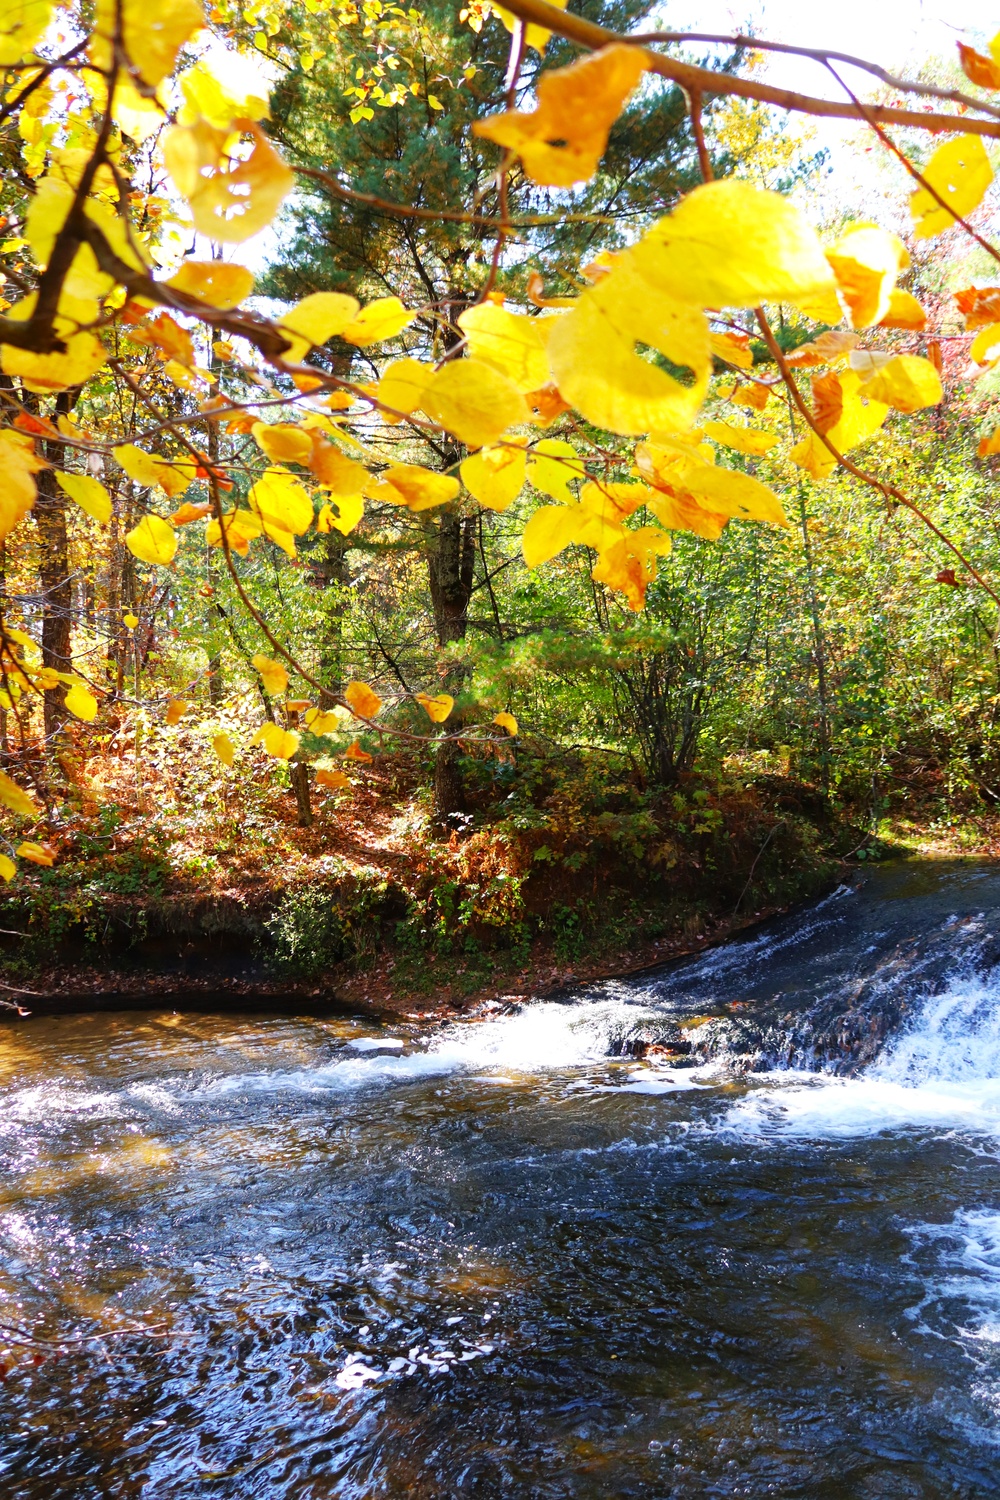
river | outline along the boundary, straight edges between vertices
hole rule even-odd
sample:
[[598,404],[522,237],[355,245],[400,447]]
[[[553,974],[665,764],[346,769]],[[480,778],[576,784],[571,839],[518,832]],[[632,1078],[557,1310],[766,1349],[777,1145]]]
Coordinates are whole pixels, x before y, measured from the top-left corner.
[[[1000,867],[974,862],[914,863],[873,870],[857,886],[680,966],[479,1022],[381,1030],[357,1020],[139,1012],[34,1019],[0,1030],[0,1359],[0,1493],[4,1500],[373,1500],[377,1497],[856,1497],[995,1497],[1000,1489],[1000,1136]],[[669,1017],[791,1015],[843,995],[883,995],[904,1017],[878,1056],[864,1066],[826,1056],[824,1072],[800,1034],[788,1054],[799,1067],[744,1073],[731,1056],[613,1056],[622,1038]],[[19,1344],[22,1329],[49,1343]]]

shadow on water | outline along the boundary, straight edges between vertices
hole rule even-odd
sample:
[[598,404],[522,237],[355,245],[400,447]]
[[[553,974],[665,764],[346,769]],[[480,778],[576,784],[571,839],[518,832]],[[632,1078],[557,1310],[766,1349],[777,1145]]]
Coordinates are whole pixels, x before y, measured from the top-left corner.
[[[860,887],[668,971],[427,1037],[340,1020],[137,1013],[43,1019],[0,1034],[4,1169],[0,1182],[0,1322],[55,1341],[36,1364],[9,1334],[0,1428],[0,1492],[6,1500],[251,1500],[483,1497],[994,1497],[1000,1430],[1000,1007],[992,939],[1000,909],[1000,869],[978,863],[932,864],[874,871]],[[902,1028],[868,1064],[844,1015]],[[677,1025],[696,1043],[627,1055],[621,1039]],[[746,1072],[791,1056],[798,1069]]]

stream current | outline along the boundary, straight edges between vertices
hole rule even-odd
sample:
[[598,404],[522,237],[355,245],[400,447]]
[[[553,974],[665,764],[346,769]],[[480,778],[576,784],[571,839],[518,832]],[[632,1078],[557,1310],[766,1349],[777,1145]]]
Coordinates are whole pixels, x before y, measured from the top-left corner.
[[[476,1497],[995,1497],[1000,1491],[1000,878],[1000,866],[935,862],[886,867],[813,907],[671,969],[480,1021],[421,1030],[328,1019],[140,1012],[30,1020],[0,1031],[0,1324],[53,1341],[33,1357],[0,1328],[0,1496],[7,1500],[293,1500]],[[793,1068],[740,1073],[723,1052],[698,1062],[699,1016],[794,1015],[864,989],[903,1007],[903,1020],[873,1062],[814,1070],[800,1033]],[[686,1024],[696,1046],[689,1056],[616,1056],[622,1037],[667,1018]]]

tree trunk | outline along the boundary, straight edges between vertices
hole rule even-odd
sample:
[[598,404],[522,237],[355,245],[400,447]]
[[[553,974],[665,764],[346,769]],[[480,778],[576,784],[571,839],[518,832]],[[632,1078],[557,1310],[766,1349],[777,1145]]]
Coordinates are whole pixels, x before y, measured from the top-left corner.
[[[308,767],[297,752],[289,762],[289,778],[296,799],[298,827],[312,827],[313,815],[311,807]],[[298,711],[286,709],[286,722],[288,730],[297,730],[299,723]]]
[[[444,512],[437,525],[428,556],[430,590],[438,645],[444,649],[466,636],[468,608],[473,584],[476,540],[474,519]],[[459,816],[464,812],[465,801],[456,739],[448,737],[438,747],[435,766],[433,816],[435,825],[441,833],[457,831]],[[457,698],[463,686],[464,669],[453,667],[443,673],[442,689]],[[460,716],[454,715],[447,726],[452,733],[461,727]]]
[[[66,497],[56,484],[51,470],[42,470],[37,477],[38,494],[33,513],[39,538],[39,581],[42,598],[42,665],[61,673],[70,672],[71,663],[71,629],[72,591],[69,566]],[[44,691],[44,730],[46,742],[51,746],[66,722],[65,684]]]
[[347,558],[349,544],[345,536],[334,529],[325,535],[321,552],[312,565],[316,581],[323,590],[324,627],[320,645],[320,678],[329,693],[321,706],[331,703],[341,694],[344,684],[343,635],[346,606],[346,593],[351,581]]

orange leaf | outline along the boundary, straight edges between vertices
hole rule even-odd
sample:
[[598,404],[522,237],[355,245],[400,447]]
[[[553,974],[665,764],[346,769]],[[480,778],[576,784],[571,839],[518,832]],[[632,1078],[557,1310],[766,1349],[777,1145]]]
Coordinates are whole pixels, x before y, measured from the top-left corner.
[[173,514],[168,517],[170,524],[176,527],[187,524],[200,519],[207,515],[211,510],[211,506],[208,502],[196,504],[185,502]]
[[43,867],[51,867],[55,860],[55,851],[48,845],[30,841],[25,841],[20,844],[15,851],[18,856]]
[[992,90],[1000,89],[1000,66],[991,58],[980,53],[966,44],[958,42],[958,49],[961,66],[967,78],[975,85]]
[[345,758],[354,761],[361,763],[372,763],[373,757],[361,748],[358,741],[354,740],[345,752]]
[[[351,787],[353,783],[345,773],[335,770],[318,769],[315,774],[315,778],[318,785],[333,789],[343,789]],[[371,756],[364,758],[370,760]]]
[[382,706],[382,701],[376,693],[366,684],[358,681],[351,681],[344,690],[344,698],[356,717],[370,720],[377,716]]

